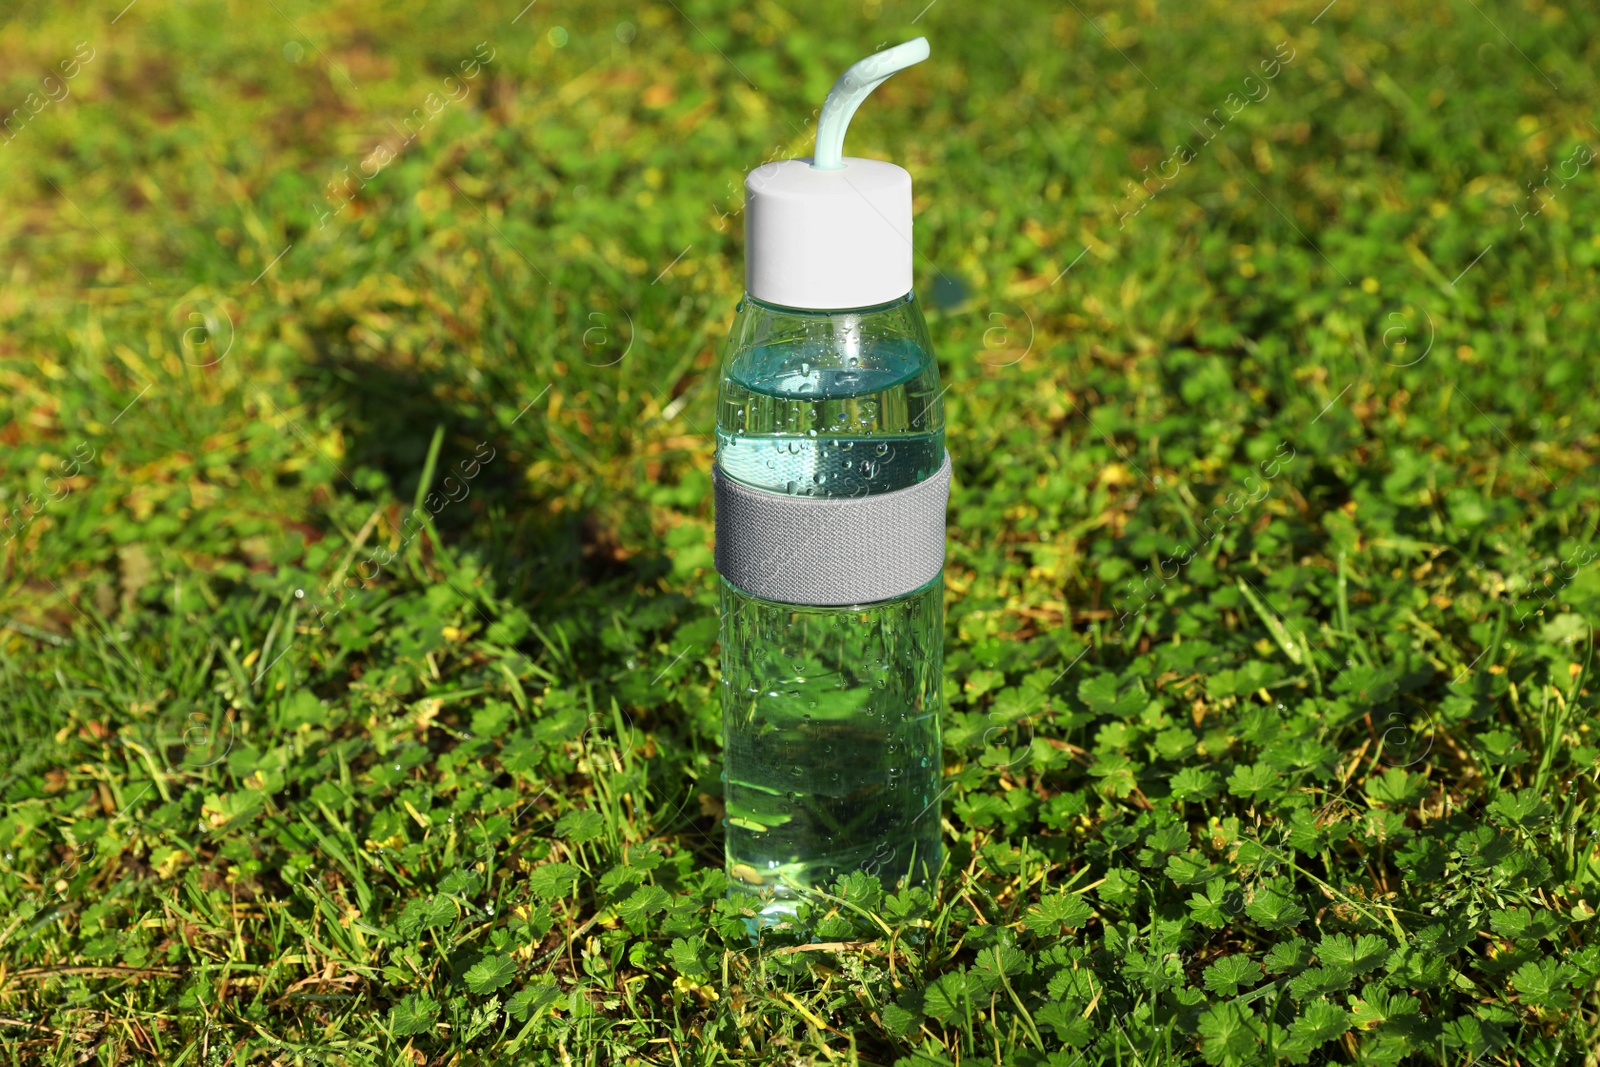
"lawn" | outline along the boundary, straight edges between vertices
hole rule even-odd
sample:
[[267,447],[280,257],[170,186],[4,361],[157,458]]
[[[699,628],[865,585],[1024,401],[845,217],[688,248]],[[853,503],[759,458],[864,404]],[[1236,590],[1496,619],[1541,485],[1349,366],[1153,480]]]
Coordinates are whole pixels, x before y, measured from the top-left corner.
[[[869,0],[861,5],[333,3],[20,0],[0,31],[0,537],[0,1063],[825,1065],[1590,1064],[1600,1063],[1600,749],[1594,634],[1600,603],[1598,128],[1600,12],[1527,0],[1066,3]],[[917,181],[918,288],[939,354],[954,471],[946,578],[944,871],[934,892],[851,874],[806,908],[804,925],[751,939],[722,871],[718,628],[709,483],[719,355],[742,285],[742,174],[768,159],[808,155],[814,110],[850,61],[921,32],[933,58],[884,84],[851,124],[850,153],[899,161]]]

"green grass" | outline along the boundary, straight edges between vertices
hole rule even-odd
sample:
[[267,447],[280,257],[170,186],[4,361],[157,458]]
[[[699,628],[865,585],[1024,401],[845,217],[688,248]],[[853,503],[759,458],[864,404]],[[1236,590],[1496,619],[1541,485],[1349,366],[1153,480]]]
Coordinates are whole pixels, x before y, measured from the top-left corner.
[[[1527,0],[1397,4],[972,4],[566,6],[237,3],[146,1],[85,11],[26,1],[0,32],[0,236],[0,503],[12,519],[0,559],[0,1060],[7,1063],[1094,1064],[1596,1064],[1600,823],[1595,668],[1599,304],[1595,14]],[[935,894],[847,878],[808,912],[814,938],[779,931],[750,948],[721,871],[717,630],[708,473],[719,348],[741,286],[741,175],[767,158],[808,152],[808,118],[849,61],[923,31],[934,57],[882,86],[853,123],[850,151],[900,161],[918,182],[918,281],[940,355],[955,471],[947,578],[945,872]]]

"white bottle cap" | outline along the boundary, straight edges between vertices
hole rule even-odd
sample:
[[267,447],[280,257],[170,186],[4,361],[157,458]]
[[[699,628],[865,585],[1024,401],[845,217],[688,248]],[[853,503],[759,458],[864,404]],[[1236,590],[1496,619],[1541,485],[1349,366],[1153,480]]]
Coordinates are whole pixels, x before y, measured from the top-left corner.
[[906,170],[889,162],[841,156],[845,130],[859,103],[888,76],[928,57],[927,39],[919,38],[858,61],[837,80],[820,112],[814,157],[770,163],[751,172],[746,178],[746,291],[762,302],[793,308],[827,310],[868,307],[896,300],[912,290],[913,265],[911,177]]

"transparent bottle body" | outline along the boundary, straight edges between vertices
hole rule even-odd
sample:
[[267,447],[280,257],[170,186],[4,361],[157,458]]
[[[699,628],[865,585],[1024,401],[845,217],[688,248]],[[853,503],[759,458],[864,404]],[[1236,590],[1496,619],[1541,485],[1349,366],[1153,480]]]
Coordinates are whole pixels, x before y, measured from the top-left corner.
[[[722,703],[724,720],[727,865],[732,895],[750,899],[763,924],[793,915],[809,888],[825,888],[855,869],[876,875],[886,887],[925,883],[940,863],[940,820],[943,573],[921,588],[890,600],[843,607],[798,606],[761,599],[722,579]],[[911,296],[877,308],[828,312],[778,308],[747,297],[740,303],[723,369],[718,408],[717,457],[725,474],[746,485],[777,493],[825,497],[879,494],[915,484],[937,473],[944,455],[942,402],[937,369],[920,309]]]

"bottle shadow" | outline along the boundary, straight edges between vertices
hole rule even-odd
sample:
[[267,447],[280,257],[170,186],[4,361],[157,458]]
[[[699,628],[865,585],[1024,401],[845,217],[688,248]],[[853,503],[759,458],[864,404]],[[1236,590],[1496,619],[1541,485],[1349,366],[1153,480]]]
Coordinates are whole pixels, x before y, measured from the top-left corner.
[[[538,419],[519,417],[507,427],[491,412],[491,400],[477,401],[487,390],[456,375],[434,370],[410,370],[322,353],[301,389],[313,406],[333,412],[345,435],[345,472],[361,492],[394,500],[385,517],[397,529],[419,532],[426,524],[450,551],[472,558],[493,575],[495,596],[515,601],[531,614],[558,611],[562,603],[611,586],[654,582],[671,568],[660,554],[627,551],[618,542],[617,533],[594,506],[534,490],[526,474],[531,463],[549,453],[539,442]],[[420,515],[412,511],[435,432],[444,437]],[[460,403],[442,398],[460,395]]]
[[711,609],[684,591],[658,538],[649,532],[650,516],[624,499],[606,503],[603,488],[574,484],[542,491],[529,469],[562,455],[550,442],[543,402],[536,402],[519,417],[491,398],[496,387],[447,370],[400,368],[325,353],[307,369],[301,392],[314,408],[331,412],[345,433],[345,471],[365,495],[392,500],[374,540],[406,527],[435,432],[443,429],[438,461],[423,504],[429,523],[455,564],[475,563],[493,606],[458,581],[454,592],[475,601],[469,615],[488,628],[510,619],[493,642],[534,665],[526,671],[513,665],[533,699],[512,730],[536,733],[560,701],[535,696],[545,686],[574,691],[588,709],[580,732],[550,742],[579,746],[592,768],[595,744],[617,750],[600,763],[642,761],[652,812],[640,823],[647,835],[668,837],[710,855],[721,847],[719,820],[700,808],[699,793],[717,793],[716,726],[708,712],[706,679],[695,661],[712,649],[717,627]]

